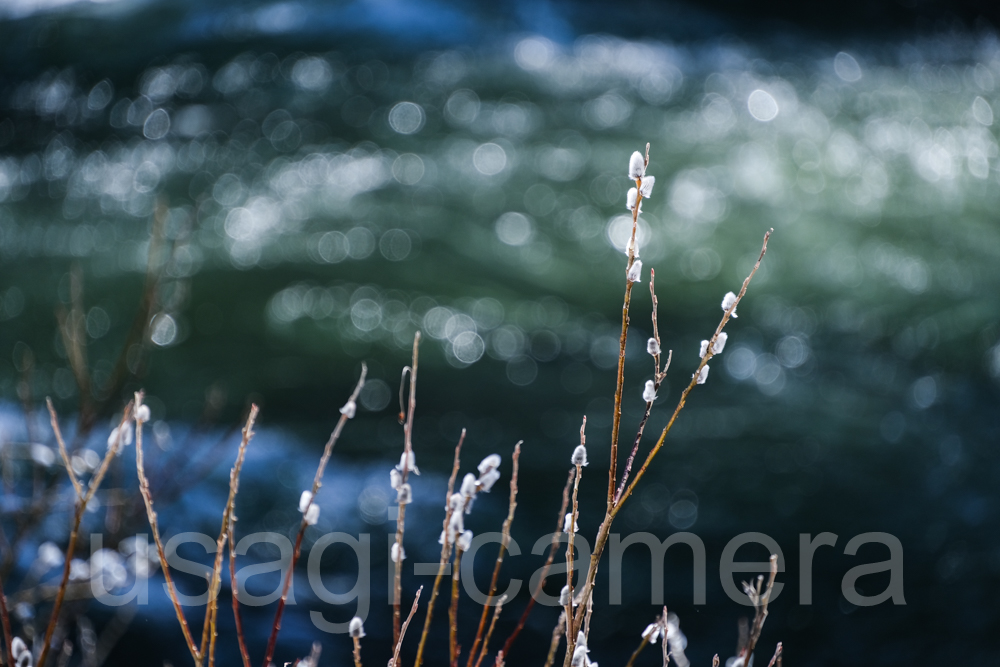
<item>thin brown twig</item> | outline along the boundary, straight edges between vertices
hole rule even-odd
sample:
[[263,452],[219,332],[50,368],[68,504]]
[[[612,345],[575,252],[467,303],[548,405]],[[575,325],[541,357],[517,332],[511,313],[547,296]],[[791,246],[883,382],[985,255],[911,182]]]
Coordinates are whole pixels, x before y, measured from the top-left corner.
[[[480,655],[476,662],[476,667],[479,667],[487,653],[490,641],[498,618],[507,599],[507,595],[505,594],[500,596],[495,607],[489,627],[482,644]],[[502,649],[499,654],[502,655]]]
[[229,568],[231,580],[231,598],[238,643],[240,651],[243,667],[250,667],[250,659],[248,649],[246,643],[239,603],[238,592],[238,581],[236,573],[236,552],[234,536],[234,522],[231,521],[228,527],[229,557]]
[[665,378],[672,359],[672,349],[668,354],[666,362],[661,372],[660,365],[660,348],[661,342],[658,330],[657,314],[658,302],[655,292],[655,270],[651,269],[649,283],[652,307],[651,312],[653,331],[653,338],[656,344],[656,352],[653,356],[654,366],[654,400],[646,402],[644,414],[641,420],[617,491],[614,497],[614,502],[617,503],[623,492],[642,438],[646,424],[649,418],[656,394]]
[[[146,510],[147,516],[157,549],[168,592],[170,597],[187,646],[197,667],[201,667],[203,656],[193,637],[178,598],[163,544],[160,536],[157,515],[153,507],[153,501],[144,467],[144,457],[142,445],[142,421],[136,418],[136,461],[140,490]],[[136,392],[135,397],[136,411],[142,403],[142,392]]]
[[[468,658],[467,667],[472,667],[475,656],[481,642],[489,608],[496,597],[497,582],[510,539],[510,532],[516,506],[520,448],[523,441],[519,441],[515,446],[512,458],[512,475],[510,483],[509,508],[507,516],[502,526],[502,537],[490,584],[487,600],[483,607],[477,633]],[[486,647],[484,642],[483,649],[475,663],[475,667],[479,667],[486,654]],[[490,631],[492,633],[492,623]]]
[[355,667],[362,667],[361,654],[361,648],[360,637],[356,636],[352,637],[353,643],[353,658]]
[[50,397],[46,397],[46,402],[50,416],[50,420],[58,445],[61,457],[78,499],[83,495],[83,490],[81,484],[76,475],[70,460],[69,455],[58,422],[57,415]]
[[38,667],[43,667],[51,646],[54,633],[56,628],[69,581],[72,560],[78,540],[80,525],[88,504],[93,497],[104,478],[111,463],[120,448],[126,424],[132,415],[132,405],[131,401],[123,412],[122,419],[118,427],[117,436],[105,455],[101,465],[91,478],[88,488],[85,494],[77,499],[71,532],[65,556],[63,573],[53,607],[48,625],[45,632],[44,641],[37,663]]
[[630,660],[626,663],[625,667],[634,667],[635,660],[641,653],[649,644],[649,640],[648,635],[643,635],[642,639],[639,645],[636,649],[631,655]]
[[403,640],[408,627],[417,609],[419,600],[423,587],[421,585],[416,593],[409,613],[405,621],[402,625],[399,639],[396,642],[393,657],[389,663],[389,667],[396,667],[399,663],[399,657]]
[[0,580],[0,622],[2,622],[2,626],[4,642],[4,654],[9,664],[13,667],[12,644],[13,634],[11,628],[10,619],[7,604],[6,596],[3,590],[3,582]]
[[[577,463],[574,480],[566,556],[568,594],[566,608],[566,631],[567,649],[564,661],[564,666],[569,667],[575,647],[577,638],[576,633],[580,623],[574,620],[573,606],[575,602],[573,581],[574,563],[574,538],[577,531],[578,513],[578,497],[579,485],[582,474],[582,464]],[[580,445],[585,446],[586,438],[585,433],[586,417],[584,415],[580,431]]]
[[544,667],[552,667],[559,644],[561,636],[565,633],[566,614],[564,610],[560,615],[551,637],[549,650]]
[[461,563],[461,559],[464,552],[457,543],[456,548],[452,572],[452,577],[451,600],[449,611],[449,658],[451,667],[458,667],[458,661],[461,648],[457,642],[457,620],[459,596],[459,587]]
[[[214,638],[216,634],[216,622],[218,606],[218,593],[220,586],[225,544],[231,531],[235,500],[239,487],[239,480],[248,445],[253,435],[253,427],[259,412],[257,404],[251,404],[245,427],[242,432],[242,437],[238,450],[236,461],[230,473],[230,489],[223,515],[219,534],[216,543],[216,553],[209,588],[209,604],[203,626],[200,652],[205,655],[210,640],[214,648]],[[208,656],[209,667],[214,666],[214,652],[209,649]]]
[[[401,476],[401,485],[406,485],[412,453],[412,437],[413,423],[416,404],[416,393],[419,353],[420,331],[415,331],[412,349],[412,364],[410,368],[410,386],[408,408],[404,430],[404,455]],[[396,531],[396,549],[399,556],[395,562],[393,604],[393,621],[394,641],[399,641],[401,631],[400,624],[400,601],[402,593],[402,568],[403,542],[405,522],[405,503],[399,503]]]
[[645,473],[654,458],[662,447],[666,437],[684,406],[688,395],[697,383],[697,379],[702,369],[714,354],[712,350],[719,335],[744,296],[751,280],[758,269],[766,251],[769,238],[774,229],[765,233],[760,255],[752,270],[745,280],[734,302],[724,314],[708,345],[708,349],[697,368],[690,382],[684,390],[672,415],[657,441],[633,479],[619,499],[610,507],[598,531],[593,550],[587,576],[581,596],[582,603],[577,612],[577,624],[582,620],[587,601],[592,593],[595,583],[600,560],[609,537],[613,521]]
[[768,667],[781,667],[783,648],[782,643],[778,641],[775,652],[768,665]]
[[772,554],[770,558],[770,570],[766,586],[762,591],[762,585],[764,580],[763,575],[758,576],[754,584],[743,582],[743,586],[755,609],[755,617],[749,633],[748,640],[742,653],[743,665],[749,665],[761,634],[763,625],[768,615],[768,606],[778,570],[777,561],[777,556]]
[[[368,367],[362,362],[360,377],[347,403],[341,410],[341,415],[324,448],[311,488],[311,498],[315,499],[322,484],[322,478],[333,450],[348,420],[354,413],[354,405],[364,385]],[[281,620],[294,574],[295,566],[301,552],[301,547],[305,532],[309,525],[306,519],[306,512],[304,512],[296,539],[291,560],[286,574],[267,646],[263,663],[263,667],[269,667],[272,662],[278,636],[281,626]]]
[[[617,476],[618,442],[621,417],[621,403],[624,384],[624,370],[631,295],[633,283],[627,276],[622,313],[622,327],[620,337],[619,358],[618,362],[611,439],[611,445],[607,501],[608,512],[613,507]],[[630,272],[636,259],[636,236],[638,215],[642,199],[641,186],[641,177],[635,181],[637,197],[633,211],[633,221],[630,239],[627,246],[627,258],[626,275]],[[648,166],[649,158],[649,145],[647,142],[644,167]]]
[[453,545],[449,538],[449,526],[453,511],[451,506],[450,499],[452,495],[460,466],[460,454],[467,430],[463,428],[458,442],[455,449],[452,471],[449,479],[445,503],[445,516],[442,529],[442,545],[438,571],[435,578],[427,608],[425,619],[415,661],[413,667],[420,667],[426,642],[428,636],[435,603],[441,581],[444,575]]
[[513,642],[525,626],[527,620],[544,585],[549,570],[553,562],[559,546],[564,518],[568,508],[570,491],[575,474],[575,468],[570,468],[563,490],[561,506],[557,518],[556,526],[546,561],[540,572],[540,577],[533,593],[513,632],[506,641],[502,651],[505,656],[509,655]]

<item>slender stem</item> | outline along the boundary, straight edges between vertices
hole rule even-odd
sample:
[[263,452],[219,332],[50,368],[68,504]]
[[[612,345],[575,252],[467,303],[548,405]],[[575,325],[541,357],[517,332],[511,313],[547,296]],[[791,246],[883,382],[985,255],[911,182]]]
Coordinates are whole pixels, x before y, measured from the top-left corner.
[[[619,359],[618,364],[614,405],[607,500],[607,504],[609,511],[614,501],[614,495],[617,476],[618,443],[621,415],[621,402],[624,383],[624,371],[625,357],[629,319],[629,311],[633,282],[627,277],[622,312],[622,327],[620,336]],[[629,242],[626,249],[627,253],[626,275],[628,275],[636,259],[636,236],[638,215],[642,199],[641,184],[641,178],[635,180],[637,195],[633,212],[633,223]],[[647,142],[644,166],[648,166],[649,156],[649,145]]]
[[773,231],[772,229],[765,233],[760,255],[752,270],[745,280],[733,304],[725,311],[721,321],[709,342],[707,353],[697,368],[690,382],[683,392],[673,414],[633,480],[614,504],[610,507],[599,529],[594,545],[587,577],[581,597],[581,602],[576,617],[576,626],[582,620],[587,602],[592,594],[595,583],[600,560],[608,539],[613,521],[661,448],[679,413],[684,407],[687,396],[697,383],[697,379],[702,369],[714,354],[712,350],[719,335],[745,294],[749,284],[758,269],[766,251],[769,238]]
[[452,572],[452,579],[451,602],[449,610],[449,655],[451,667],[457,667],[460,649],[457,643],[457,619],[459,595],[459,586],[461,561],[463,550],[457,547]]
[[[145,474],[142,440],[142,428],[143,422],[136,418],[136,463],[140,489],[162,569],[170,597],[187,646],[197,667],[202,664],[203,656],[193,637],[176,593],[176,587],[171,576],[169,565],[160,535],[156,513],[153,507],[153,501],[149,486],[149,482]],[[135,405],[140,407],[142,399],[142,392],[135,392]]]
[[[495,598],[497,584],[500,571],[510,539],[510,530],[514,516],[514,512],[517,505],[516,500],[518,490],[517,481],[521,441],[516,444],[512,458],[513,468],[510,485],[509,508],[508,514],[502,526],[502,538],[492,576],[486,603],[484,605],[474,642],[470,651],[466,667],[472,667],[476,654],[481,642],[489,609]],[[479,666],[485,655],[485,645],[484,650],[476,661],[475,666]]]
[[[126,424],[132,415],[132,402],[125,407],[118,430],[118,434],[114,441],[107,451],[101,465],[91,479],[86,493],[77,500],[71,532],[65,556],[63,573],[44,638],[44,642],[37,663],[38,667],[43,667],[51,647],[52,640],[58,621],[70,577],[72,558],[74,554],[79,534],[79,529],[88,504],[96,492],[106,474],[111,462],[118,453],[122,440],[122,433]],[[194,646],[192,641],[189,648]]]
[[420,667],[426,642],[428,636],[436,598],[438,593],[440,583],[444,575],[447,563],[450,557],[452,544],[449,538],[449,526],[452,514],[450,499],[453,493],[460,465],[460,453],[466,434],[466,430],[464,427],[455,450],[452,471],[449,480],[445,503],[445,517],[442,530],[443,538],[438,570],[432,588],[416,658],[413,667]]
[[420,586],[417,591],[409,613],[404,623],[402,624],[400,636],[395,645],[394,654],[389,663],[389,667],[396,667],[399,663],[399,657],[403,640],[408,627],[418,607],[419,600],[423,587]]
[[[300,555],[304,534],[309,525],[303,512],[303,518],[300,525],[293,551],[292,558],[287,571],[267,646],[263,663],[263,667],[269,667],[272,661],[277,639],[281,626],[281,621],[294,574],[295,566]],[[311,488],[311,496],[314,500],[322,484],[322,477],[333,450],[348,420],[352,411],[342,411],[339,419],[324,448]],[[363,387],[367,373],[367,366],[363,363],[359,379],[348,401],[348,405],[355,402]]]
[[549,650],[544,667],[552,667],[561,637],[565,630],[566,616],[565,610],[560,615],[551,637]]
[[774,654],[767,667],[781,667],[782,659],[783,647],[781,642],[777,642],[776,649]]
[[360,637],[353,637],[353,655],[354,663],[355,667],[362,667],[361,654],[361,648]]
[[646,648],[649,644],[648,636],[643,636],[642,640],[636,650],[632,653],[630,658],[625,667],[634,667],[634,663],[639,654]]
[[[576,629],[581,626],[578,621],[574,622],[573,604],[575,599],[573,583],[574,561],[574,538],[577,531],[578,511],[578,497],[579,485],[582,474],[582,465],[577,464],[572,495],[572,506],[571,510],[566,553],[567,580],[568,596],[565,612],[566,616],[566,631],[567,649],[564,661],[565,667],[569,667],[576,642]],[[586,416],[584,415],[580,431],[580,442],[581,446],[585,445]]]
[[[416,404],[416,393],[419,352],[419,344],[421,335],[418,330],[414,336],[412,351],[412,365],[410,369],[410,385],[408,410],[404,430],[404,463],[401,478],[401,484],[406,484],[410,466],[409,462],[412,452],[412,433],[414,416]],[[393,621],[394,643],[400,640],[401,628],[400,602],[402,593],[402,557],[395,562],[393,609]],[[398,512],[396,536],[396,549],[399,554],[403,554],[403,542],[405,522],[405,504],[400,503]]]
[[575,468],[571,468],[567,476],[567,480],[563,489],[561,506],[557,517],[556,526],[546,561],[540,572],[540,577],[533,593],[513,632],[505,642],[502,652],[505,656],[509,655],[510,650],[514,641],[524,627],[529,616],[542,589],[560,543],[564,518],[568,507],[570,490],[575,474]]
[[[242,435],[235,464],[231,470],[229,494],[222,518],[222,523],[216,544],[216,552],[209,589],[209,605],[203,625],[202,638],[200,652],[205,655],[210,640],[214,645],[215,625],[217,616],[218,594],[221,584],[221,576],[223,560],[225,551],[224,547],[229,534],[232,521],[235,500],[239,487],[239,480],[248,444],[253,435],[253,426],[259,411],[258,405],[252,404]],[[209,652],[209,667],[214,664],[214,657],[213,652]]]
[[3,590],[3,582],[0,580],[0,621],[2,624],[4,643],[4,654],[9,665],[13,667],[14,663],[12,652],[12,641],[13,637],[7,603],[6,596]]
[[[482,644],[482,648],[479,657],[476,662],[476,667],[480,666],[488,651],[489,643],[491,638],[498,618],[504,604],[507,599],[507,595],[503,594],[499,599],[495,607],[488,630]],[[499,653],[502,655],[502,651]]]
[[236,572],[236,553],[234,536],[233,531],[233,522],[230,522],[228,529],[229,555],[229,566],[231,581],[231,591],[232,605],[238,641],[243,667],[250,667],[250,658],[246,643],[245,636],[239,604],[238,593],[238,582]]
[[50,397],[46,397],[46,402],[50,416],[50,420],[58,445],[61,457],[75,491],[78,499],[83,495],[82,486],[76,475],[71,463],[65,443],[59,427],[58,419]]

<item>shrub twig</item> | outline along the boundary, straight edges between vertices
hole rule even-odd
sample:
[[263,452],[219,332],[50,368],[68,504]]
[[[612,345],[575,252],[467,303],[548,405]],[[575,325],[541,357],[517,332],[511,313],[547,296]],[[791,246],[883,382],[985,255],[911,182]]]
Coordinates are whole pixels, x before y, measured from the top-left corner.
[[389,667],[396,667],[399,663],[399,657],[403,640],[408,627],[418,607],[419,600],[423,587],[422,585],[417,591],[409,613],[405,621],[402,625],[399,639],[396,642],[393,656],[389,663]]
[[[401,473],[401,485],[406,485],[412,457],[412,436],[413,422],[416,404],[416,393],[419,350],[419,344],[421,335],[418,330],[414,335],[412,350],[412,365],[409,370],[410,380],[408,407],[404,428],[404,455]],[[405,521],[405,503],[398,503],[398,513],[396,531],[396,552],[398,556],[395,562],[393,604],[393,622],[394,642],[399,642],[401,633],[400,601],[402,592],[401,578],[402,580],[403,544]]]

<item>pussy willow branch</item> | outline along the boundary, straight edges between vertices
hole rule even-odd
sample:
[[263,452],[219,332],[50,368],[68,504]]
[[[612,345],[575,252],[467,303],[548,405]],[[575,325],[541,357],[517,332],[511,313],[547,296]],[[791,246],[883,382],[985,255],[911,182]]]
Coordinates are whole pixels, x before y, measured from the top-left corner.
[[[582,465],[576,464],[575,476],[574,480],[566,554],[567,580],[568,595],[565,609],[566,619],[566,632],[567,648],[563,666],[569,667],[573,654],[577,638],[576,634],[577,628],[581,627],[580,621],[574,621],[573,608],[575,598],[573,582],[574,564],[574,539],[577,527],[579,513],[578,506],[578,497],[579,485],[582,474]],[[580,445],[585,446],[586,438],[585,433],[586,417],[584,415],[580,430]]]
[[630,660],[626,663],[625,667],[634,667],[635,660],[641,653],[649,644],[648,635],[644,635],[639,645],[636,649],[631,655]]
[[4,654],[8,663],[13,667],[12,644],[13,635],[11,628],[6,596],[3,590],[3,581],[0,579],[0,622],[2,625],[4,644]]
[[38,667],[43,667],[49,652],[70,577],[71,563],[78,540],[80,525],[88,504],[95,494],[107,472],[111,462],[117,454],[122,442],[122,433],[126,424],[132,415],[132,403],[128,403],[123,413],[117,436],[109,447],[100,466],[91,479],[87,491],[82,496],[77,498],[70,538],[65,555],[63,573],[44,638],[44,642],[37,663]]
[[[419,352],[419,344],[421,335],[418,330],[414,335],[412,351],[412,364],[410,368],[410,385],[408,409],[404,429],[404,463],[401,473],[401,484],[407,484],[410,457],[412,452],[412,434],[414,414],[416,405],[416,394]],[[398,508],[398,514],[396,530],[396,548],[398,557],[395,564],[393,602],[393,624],[394,642],[399,641],[401,631],[400,624],[400,603],[402,592],[401,586],[403,558],[403,544],[405,521],[405,503],[399,503]]]
[[[295,566],[301,551],[301,546],[305,532],[309,525],[306,520],[306,512],[304,512],[296,539],[291,560],[284,582],[270,636],[267,645],[263,667],[269,667],[272,662],[277,639],[281,626],[281,620],[294,574]],[[311,489],[311,496],[314,500],[322,484],[322,478],[333,450],[349,418],[349,414],[341,413],[340,417],[326,444],[317,469]],[[360,377],[348,401],[350,403],[356,401],[363,387],[367,373],[367,367],[363,362]]]
[[[216,620],[218,609],[218,592],[221,585],[221,575],[226,543],[233,519],[235,499],[239,489],[239,481],[247,447],[253,435],[253,429],[259,410],[257,404],[252,404],[243,430],[235,464],[230,473],[230,487],[227,502],[224,510],[219,534],[216,543],[216,552],[209,589],[210,593],[207,612],[203,624],[202,639],[200,652],[205,655],[211,637],[211,642],[214,648],[214,639],[216,632]],[[214,666],[214,651],[208,651],[209,667]]]
[[[519,441],[515,446],[512,458],[512,475],[510,483],[509,508],[507,516],[502,526],[502,534],[501,541],[491,580],[487,601],[484,605],[474,642],[470,651],[466,667],[472,667],[476,654],[481,642],[489,609],[496,596],[496,589],[499,575],[510,539],[510,531],[517,504],[516,500],[518,489],[517,483],[520,448],[523,441]],[[486,645],[475,663],[475,667],[479,666],[485,656]]]
[[46,397],[46,402],[50,416],[50,420],[58,445],[60,454],[78,499],[83,495],[82,486],[76,475],[70,460],[69,456],[58,422],[58,418],[50,397]]
[[444,574],[451,552],[452,544],[449,538],[449,526],[452,514],[450,499],[453,493],[460,465],[460,454],[467,430],[463,428],[458,442],[455,449],[452,471],[449,479],[445,503],[445,516],[442,529],[443,538],[438,571],[435,578],[427,608],[425,619],[416,657],[413,667],[420,667],[426,642],[428,636],[436,598],[438,594],[439,586]]
[[541,569],[539,580],[533,593],[513,632],[505,642],[502,652],[505,656],[509,655],[513,642],[524,627],[538,597],[542,589],[560,543],[564,518],[568,508],[570,491],[575,474],[575,468],[570,468],[562,494],[562,500],[556,523],[556,527],[545,563]]
[[457,622],[459,595],[459,587],[461,563],[461,559],[464,552],[457,543],[456,548],[452,572],[451,600],[449,610],[449,658],[451,667],[458,667],[460,648],[457,642]]
[[246,643],[239,603],[238,592],[238,581],[236,573],[236,552],[234,534],[234,522],[231,521],[228,527],[229,556],[229,567],[231,582],[231,598],[238,643],[240,651],[243,667],[250,667],[250,658]]
[[782,659],[783,647],[781,642],[778,642],[776,646],[775,652],[768,665],[768,667],[781,667],[782,663]]
[[[495,607],[482,647],[479,657],[476,662],[476,667],[480,667],[481,664],[488,651],[489,644],[498,618],[507,599],[507,595],[505,594],[500,596]],[[497,655],[502,655],[502,651]]]
[[763,625],[768,615],[768,606],[778,569],[776,555],[771,555],[769,576],[766,587],[762,593],[761,588],[764,576],[757,577],[755,588],[744,582],[744,588],[750,596],[755,608],[755,617],[742,657],[744,665],[749,665],[761,634]]
[[353,643],[353,653],[354,667],[362,667],[361,652],[361,646],[360,637],[354,636],[356,637],[352,637]]
[[552,667],[562,634],[565,632],[566,614],[564,610],[560,615],[551,637],[549,650],[544,667]]
[[418,603],[423,587],[422,585],[417,591],[409,613],[405,621],[402,625],[399,639],[396,642],[393,656],[389,663],[389,667],[397,667],[399,663],[399,657],[402,643],[409,625],[418,607]]
[[661,433],[657,442],[647,456],[635,477],[618,500],[611,505],[599,529],[592,554],[587,577],[581,597],[581,603],[576,615],[576,626],[582,620],[587,602],[592,594],[601,557],[609,536],[613,520],[631,495],[638,483],[661,448],[678,415],[684,406],[688,395],[697,383],[697,378],[703,368],[714,355],[712,350],[719,335],[745,294],[749,284],[758,269],[766,251],[769,238],[774,229],[765,233],[761,251],[758,259],[750,273],[744,281],[740,291],[731,307],[724,314],[710,341],[706,352],[689,383],[682,393],[678,403],[671,417]]
[[[672,350],[668,352],[668,357],[662,372],[660,368],[660,339],[658,331],[657,314],[658,301],[654,291],[655,271],[651,268],[649,282],[652,306],[652,314],[653,336],[657,346],[657,353],[653,355],[654,367],[654,394],[659,391],[662,382],[665,378],[672,359]],[[642,438],[643,432],[651,412],[655,396],[653,401],[647,401],[644,413],[639,425],[622,477],[620,484],[614,498],[616,504],[623,492]]]
[[[622,313],[622,328],[621,332],[612,428],[609,474],[607,497],[607,507],[609,512],[614,502],[614,496],[617,477],[618,444],[621,414],[621,402],[624,383],[624,369],[628,327],[629,323],[629,310],[633,283],[627,276]],[[630,239],[627,246],[627,261],[626,274],[630,271],[636,258],[635,248],[638,214],[642,200],[641,185],[641,179],[636,179],[637,198],[633,210],[633,221]],[[649,145],[647,142],[644,166],[648,166],[649,158]]]

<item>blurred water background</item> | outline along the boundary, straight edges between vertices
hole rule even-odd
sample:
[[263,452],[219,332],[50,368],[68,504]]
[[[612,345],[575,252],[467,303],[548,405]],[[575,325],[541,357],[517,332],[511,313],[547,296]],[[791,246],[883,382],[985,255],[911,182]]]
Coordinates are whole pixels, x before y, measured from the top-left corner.
[[[732,654],[740,608],[724,596],[717,575],[720,550],[736,534],[754,529],[775,536],[785,553],[787,586],[765,626],[765,653],[780,639],[792,663],[900,665],[923,659],[993,665],[1000,613],[991,593],[1000,581],[997,523],[1000,240],[997,104],[1000,99],[1000,42],[988,25],[842,30],[818,37],[814,28],[758,25],[740,37],[740,16],[651,6],[649,26],[610,6],[359,3],[121,3],[44,6],[16,1],[0,10],[0,424],[6,442],[29,440],[18,401],[50,395],[67,418],[78,410],[79,393],[54,314],[81,280],[93,396],[113,403],[114,363],[140,303],[153,236],[160,235],[162,271],[142,379],[158,430],[152,456],[187,470],[188,433],[225,444],[175,502],[160,503],[166,532],[217,529],[239,417],[250,399],[263,405],[261,434],[252,447],[239,510],[241,530],[294,531],[296,499],[314,470],[317,452],[364,360],[371,377],[334,458],[321,498],[324,530],[373,532],[372,660],[388,659],[384,534],[392,530],[388,468],[402,447],[396,391],[416,329],[424,331],[415,444],[422,469],[406,547],[413,561],[435,561],[445,475],[460,428],[469,428],[465,469],[493,450],[505,456],[503,490],[477,504],[474,531],[497,530],[505,511],[510,449],[523,438],[522,497],[513,533],[525,552],[552,525],[580,418],[586,413],[592,465],[584,478],[583,535],[597,530],[610,428],[628,216],[624,203],[627,156],[647,143],[657,186],[639,221],[642,258],[657,274],[661,334],[675,361],[646,433],[659,433],[696,361],[698,344],[718,324],[720,298],[744,279],[770,226],[775,236],[707,384],[694,393],[644,487],[620,520],[620,530],[696,531],[709,547],[709,606],[692,605],[690,555],[669,552],[665,602],[680,615],[695,663]],[[840,595],[840,578],[852,565],[886,558],[878,546],[844,557],[845,541],[868,530],[893,533],[905,546],[905,605],[857,609]],[[648,599],[649,556],[636,547],[626,558],[626,607],[609,609],[599,594],[592,659],[622,664],[658,610]],[[152,664],[187,661],[169,605],[154,585],[152,607],[141,608],[112,655],[113,663]],[[324,664],[350,664],[348,643],[310,628],[309,608],[343,622],[354,613],[311,599],[304,590],[281,635],[286,656],[305,654],[313,638],[325,642]],[[625,440],[641,415],[650,305],[644,282],[634,296],[623,419]],[[798,533],[838,533],[838,548],[816,552],[814,606],[798,606]],[[521,660],[543,655],[555,614],[539,608],[521,641]],[[35,536],[62,542],[69,517],[56,512]],[[258,654],[273,611],[247,612]],[[346,557],[329,565],[343,591],[351,586],[353,566]],[[508,572],[526,579],[543,557],[520,556]],[[504,638],[524,604],[519,597],[500,621]],[[874,594],[886,588],[888,575],[875,575],[860,586]],[[88,443],[99,451],[107,432],[102,419]],[[34,429],[48,432],[37,403]],[[422,580],[407,579],[407,600]]]

